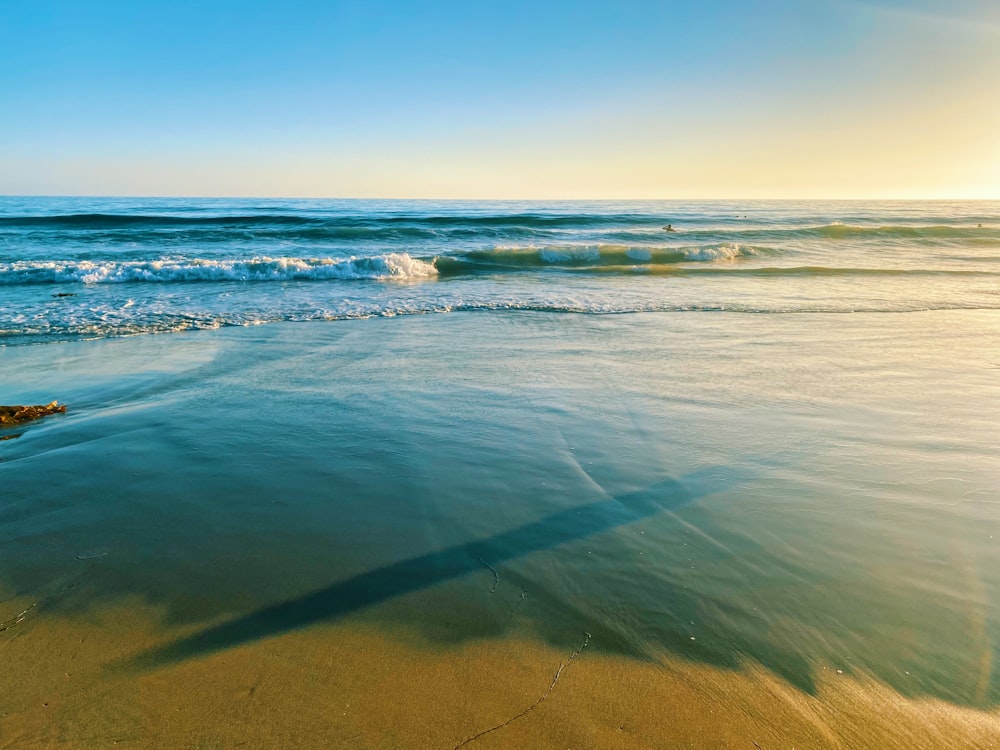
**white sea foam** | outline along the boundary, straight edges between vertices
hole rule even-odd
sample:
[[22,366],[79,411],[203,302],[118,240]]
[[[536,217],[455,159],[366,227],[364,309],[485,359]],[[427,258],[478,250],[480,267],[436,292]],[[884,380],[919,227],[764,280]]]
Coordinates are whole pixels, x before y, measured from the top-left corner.
[[756,248],[735,244],[720,244],[722,245],[690,248],[684,250],[684,255],[688,260],[695,261],[732,260],[739,258],[753,256],[758,254]]
[[88,284],[103,284],[133,282],[234,281],[259,281],[348,279],[398,280],[434,278],[438,273],[433,264],[412,257],[405,253],[392,253],[373,257],[340,259],[322,258],[282,258],[260,257],[244,260],[173,259],[145,261],[45,261],[0,263],[0,284],[60,282],[82,282]]

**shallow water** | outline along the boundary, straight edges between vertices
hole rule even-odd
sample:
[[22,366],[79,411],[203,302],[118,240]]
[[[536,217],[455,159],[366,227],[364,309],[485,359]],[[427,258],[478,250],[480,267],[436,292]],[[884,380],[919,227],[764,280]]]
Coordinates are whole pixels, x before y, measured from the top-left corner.
[[[69,326],[16,334],[0,352],[3,403],[68,403],[68,412],[8,432],[21,437],[0,443],[0,659],[13,668],[34,657],[40,674],[92,670],[86,686],[27,679],[26,695],[62,702],[62,741],[72,747],[87,710],[103,715],[88,725],[95,747],[121,729],[109,702],[122,691],[173,685],[196,669],[207,706],[232,686],[201,671],[223,659],[243,670],[307,668],[336,640],[381,639],[413,681],[397,689],[423,689],[425,658],[438,667],[494,649],[516,649],[526,665],[582,650],[551,695],[591,696],[604,673],[653,685],[644,665],[667,663],[690,689],[726,696],[731,675],[758,675],[738,689],[760,697],[781,683],[820,712],[828,746],[873,746],[841,730],[835,680],[855,680],[854,714],[876,723],[878,708],[857,709],[858,695],[939,701],[955,710],[976,709],[979,729],[1000,703],[1000,670],[994,655],[1000,635],[1000,412],[1000,318],[994,309],[887,312],[910,304],[889,281],[876,288],[888,297],[882,312],[774,314],[669,310],[603,315],[511,310],[305,322],[116,338],[112,326],[86,342]],[[500,296],[537,286],[539,293],[669,295],[675,277],[621,275],[556,278],[534,269],[403,285],[363,280],[373,298],[430,295],[454,282]],[[795,278],[745,275],[735,282],[720,269],[726,295],[793,297]],[[867,281],[807,277],[801,305],[836,306]],[[367,746],[407,745],[403,719],[375,711],[363,732]],[[37,708],[9,702],[0,725],[22,739],[52,737],[30,727]],[[297,282],[233,282],[248,296],[302,299]],[[387,657],[367,651],[322,678],[360,680],[357,669],[388,670]],[[724,728],[757,715],[734,697],[714,704]],[[500,689],[519,696],[523,673],[490,660]],[[953,294],[948,276],[905,280],[929,297]],[[71,633],[116,634],[100,652],[73,645]],[[566,719],[547,707],[530,720],[566,730]],[[62,286],[27,284],[9,288],[39,298]],[[80,297],[129,285],[78,282]],[[137,747],[163,730],[128,725]],[[903,713],[898,737],[919,731],[915,713]],[[135,283],[154,302],[171,286]],[[301,282],[314,295],[347,282]],[[944,734],[932,745],[976,744]],[[480,713],[448,703],[452,718]],[[260,716],[291,709],[271,702]],[[454,727],[455,744],[475,731]]]
[[749,656],[807,691],[823,666],[871,674],[900,691],[984,707],[996,703],[997,566],[996,354],[981,347],[999,333],[994,313],[947,312],[909,316],[905,334],[885,315],[760,317],[665,315],[553,318],[541,314],[452,316],[318,324],[9,349],[8,391],[27,402],[56,394],[72,406],[67,415],[24,428],[22,438],[3,444],[3,585],[7,595],[40,592],[69,609],[136,595],[157,605],[173,625],[233,618],[236,624],[181,643],[153,660],[186,659],[327,620],[352,617],[405,624],[432,641],[453,642],[525,629],[562,647],[591,631],[595,648],[638,657],[664,649],[710,664],[732,666]]

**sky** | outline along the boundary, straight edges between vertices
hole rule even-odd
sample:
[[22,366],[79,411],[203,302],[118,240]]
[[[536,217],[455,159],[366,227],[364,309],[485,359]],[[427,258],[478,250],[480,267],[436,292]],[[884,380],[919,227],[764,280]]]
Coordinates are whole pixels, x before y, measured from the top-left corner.
[[179,0],[151,3],[98,0],[0,1],[0,194],[495,198],[1000,198],[1000,3],[995,0],[705,0],[694,2],[504,0],[498,3],[382,0]]

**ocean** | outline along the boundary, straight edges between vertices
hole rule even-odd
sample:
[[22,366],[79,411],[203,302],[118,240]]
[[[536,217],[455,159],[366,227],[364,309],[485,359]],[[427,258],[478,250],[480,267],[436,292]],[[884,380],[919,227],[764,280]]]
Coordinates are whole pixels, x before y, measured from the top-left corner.
[[997,308],[1000,235],[996,203],[612,202],[568,203],[5,198],[0,200],[0,284],[5,302],[0,324],[0,343],[11,344],[259,324],[459,311],[516,311],[594,313],[673,312],[803,313],[882,312]]
[[0,404],[64,403],[68,411],[1,432],[0,471],[0,670],[19,684],[0,699],[0,747],[298,746],[303,747],[993,747],[1000,731],[1000,202],[524,202],[0,197]]

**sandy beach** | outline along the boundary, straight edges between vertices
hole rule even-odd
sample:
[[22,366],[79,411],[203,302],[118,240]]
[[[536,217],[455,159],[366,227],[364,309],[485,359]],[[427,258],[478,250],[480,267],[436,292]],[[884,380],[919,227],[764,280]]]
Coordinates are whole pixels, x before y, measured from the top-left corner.
[[[348,748],[565,747],[611,748],[712,747],[909,748],[993,748],[1000,733],[1000,713],[959,707],[933,699],[909,699],[872,680],[822,669],[814,693],[801,692],[755,665],[725,671],[666,656],[644,660],[620,659],[595,650],[561,651],[528,639],[486,639],[450,647],[432,646],[398,632],[380,632],[355,625],[321,626],[156,671],[137,673],[123,666],[136,651],[159,643],[164,634],[154,612],[134,601],[77,619],[52,618],[43,609],[18,625],[23,635],[4,643],[4,663],[18,686],[5,697],[0,731],[5,747],[30,748],[299,746]],[[44,639],[46,653],[40,659],[37,644]]]
[[[820,316],[767,319],[646,315],[564,319],[554,329],[545,315],[452,315],[303,324],[8,348],[9,388],[23,402],[65,401],[69,410],[18,428],[21,437],[1,444],[3,561],[0,571],[0,661],[13,686],[0,701],[0,747],[665,747],[992,747],[1000,733],[992,647],[996,549],[981,521],[992,505],[952,505],[937,476],[944,461],[974,499],[996,472],[988,457],[995,423],[981,411],[994,376],[978,341],[997,332],[989,313],[928,313],[904,338],[874,316],[855,316],[833,329]],[[869,368],[830,374],[830,356],[847,344],[872,354]],[[951,448],[938,455],[910,439],[912,425],[927,418]],[[951,330],[946,360],[921,346]],[[909,479],[874,494],[890,465]],[[869,487],[864,503],[852,504],[844,483]],[[885,376],[904,361],[908,375],[893,381]]]

